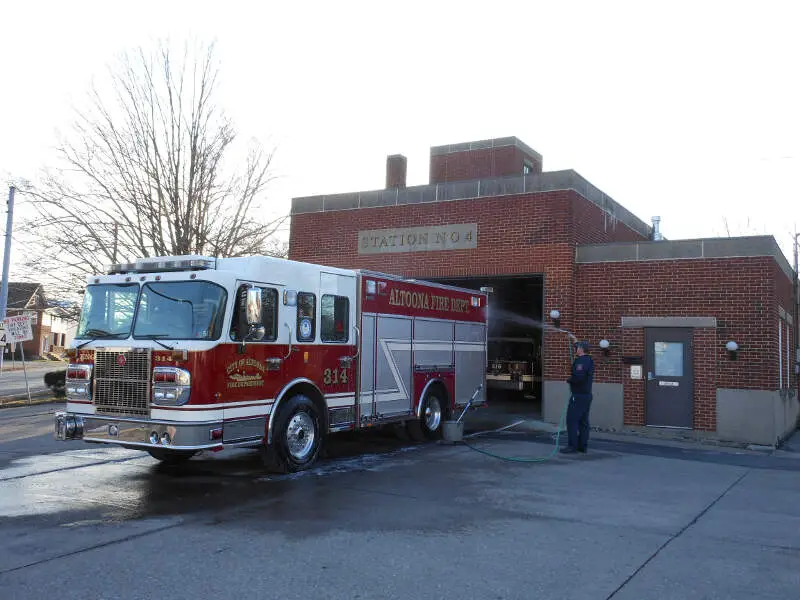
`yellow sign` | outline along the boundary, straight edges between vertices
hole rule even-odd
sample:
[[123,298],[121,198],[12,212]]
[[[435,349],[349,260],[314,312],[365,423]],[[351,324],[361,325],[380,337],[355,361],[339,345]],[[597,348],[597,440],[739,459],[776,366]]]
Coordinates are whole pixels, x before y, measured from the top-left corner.
[[[242,358],[227,364],[226,371],[228,378],[227,385],[227,389],[253,387],[258,387],[263,385],[264,381],[261,373],[265,372],[265,365],[261,362],[252,358]],[[248,367],[252,367],[260,371],[256,373],[247,373]]]

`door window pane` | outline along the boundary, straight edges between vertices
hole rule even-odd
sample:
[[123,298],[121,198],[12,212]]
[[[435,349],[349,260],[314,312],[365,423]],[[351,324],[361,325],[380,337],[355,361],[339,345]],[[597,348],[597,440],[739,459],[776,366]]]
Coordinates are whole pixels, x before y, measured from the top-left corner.
[[315,325],[316,297],[313,293],[299,292],[297,298],[297,340],[301,342],[306,341],[306,342],[315,340]]
[[655,368],[655,373],[656,377],[683,377],[683,358],[684,344],[681,342],[654,342]]
[[323,295],[321,299],[321,338],[323,342],[348,342],[348,329],[349,301],[347,297],[328,295]]
[[[277,324],[278,318],[278,291],[273,288],[262,288],[261,303],[262,308],[261,317],[261,322],[265,329],[265,336],[260,340],[254,340],[250,343],[261,342],[271,342],[277,340],[278,328]],[[230,335],[231,339],[236,340],[240,339],[242,332],[238,331],[242,327],[241,322],[245,319],[246,303],[246,294],[250,284],[245,284],[239,287],[237,294],[237,301],[234,306],[233,318],[231,322]]]

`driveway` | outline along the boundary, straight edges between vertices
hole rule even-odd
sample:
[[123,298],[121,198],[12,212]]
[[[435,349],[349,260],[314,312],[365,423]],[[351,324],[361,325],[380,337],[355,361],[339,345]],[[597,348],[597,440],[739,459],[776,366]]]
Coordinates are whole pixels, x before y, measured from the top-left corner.
[[335,437],[328,457],[315,470],[291,476],[265,475],[256,452],[243,450],[199,455],[180,468],[166,468],[142,452],[52,440],[53,406],[0,410],[0,587],[7,598],[104,598],[135,599],[164,594],[176,600],[221,597],[304,599],[489,599],[684,600],[688,598],[795,598],[800,584],[800,454],[786,449],[771,454],[595,440],[588,455],[528,464],[519,460],[549,454],[548,439],[514,432],[485,434],[467,440],[476,448],[516,458],[514,462],[491,458],[464,445],[403,443],[382,432]]

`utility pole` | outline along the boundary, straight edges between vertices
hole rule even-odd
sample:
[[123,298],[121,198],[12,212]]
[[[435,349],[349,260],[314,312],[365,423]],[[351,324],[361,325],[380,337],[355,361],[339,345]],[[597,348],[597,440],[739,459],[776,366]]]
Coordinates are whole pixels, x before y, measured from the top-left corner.
[[[10,257],[12,234],[13,212],[15,188],[12,184],[9,189],[8,209],[5,244],[3,265],[2,278],[0,285],[0,321],[5,319],[7,311],[8,289],[8,283],[10,264]],[[5,344],[0,344],[0,373],[2,372],[3,360],[5,349]]]
[[2,283],[0,286],[0,319],[6,318],[8,291],[8,283],[10,263],[10,257],[12,234],[15,187],[12,185],[9,189],[8,209],[4,256],[2,278]]

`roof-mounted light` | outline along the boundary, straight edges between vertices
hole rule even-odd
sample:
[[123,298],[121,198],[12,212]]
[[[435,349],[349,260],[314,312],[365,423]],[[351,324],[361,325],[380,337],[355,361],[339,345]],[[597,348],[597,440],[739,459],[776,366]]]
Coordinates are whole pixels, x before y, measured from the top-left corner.
[[107,269],[108,274],[139,273],[146,273],[176,271],[215,269],[215,260],[213,257],[193,256],[183,256],[181,257],[156,257],[140,259],[133,263],[120,263],[111,265]]

